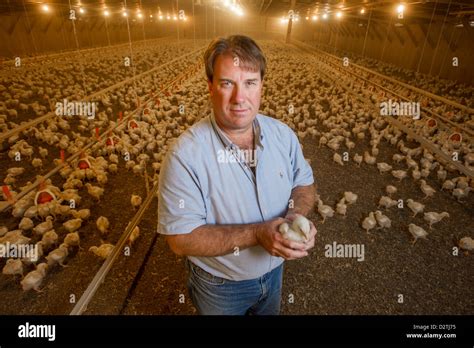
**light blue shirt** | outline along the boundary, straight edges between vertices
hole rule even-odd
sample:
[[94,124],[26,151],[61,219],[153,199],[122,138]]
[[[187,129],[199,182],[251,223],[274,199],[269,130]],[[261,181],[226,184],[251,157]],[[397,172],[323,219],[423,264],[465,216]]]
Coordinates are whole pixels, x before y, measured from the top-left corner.
[[[213,113],[188,129],[173,143],[162,164],[159,181],[158,232],[167,235],[186,234],[205,224],[243,224],[258,223],[285,216],[293,187],[314,184],[312,169],[304,157],[298,139],[293,131],[281,121],[259,114],[255,118],[253,125],[256,143],[256,176],[250,168],[254,158],[249,164],[237,161],[231,150],[238,151],[238,147],[232,143],[217,125]],[[258,245],[217,257],[201,257],[189,256],[190,261],[212,274],[219,277],[237,281],[257,278],[279,266],[285,259],[272,256],[262,247]]]

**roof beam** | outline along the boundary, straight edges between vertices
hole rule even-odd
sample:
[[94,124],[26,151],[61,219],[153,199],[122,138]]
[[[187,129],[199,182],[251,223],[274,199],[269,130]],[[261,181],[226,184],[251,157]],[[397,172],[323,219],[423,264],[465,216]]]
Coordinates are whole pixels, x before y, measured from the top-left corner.
[[418,47],[418,41],[415,36],[409,25],[404,25],[404,27],[411,41],[415,47]]

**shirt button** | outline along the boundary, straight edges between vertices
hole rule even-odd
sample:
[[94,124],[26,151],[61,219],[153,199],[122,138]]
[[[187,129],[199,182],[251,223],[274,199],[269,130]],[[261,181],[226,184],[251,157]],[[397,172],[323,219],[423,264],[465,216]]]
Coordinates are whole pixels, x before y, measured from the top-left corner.
[[281,171],[280,170],[279,174],[282,179],[283,177],[283,172]]

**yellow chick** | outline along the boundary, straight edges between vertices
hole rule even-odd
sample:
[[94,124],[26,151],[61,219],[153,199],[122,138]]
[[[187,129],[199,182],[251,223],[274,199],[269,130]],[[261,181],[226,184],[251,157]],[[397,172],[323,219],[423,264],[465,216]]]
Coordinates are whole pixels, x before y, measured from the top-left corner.
[[113,250],[115,246],[111,244],[103,243],[105,244],[101,244],[98,248],[97,246],[93,246],[89,248],[89,251],[93,252],[94,254],[104,259],[105,259],[110,255]]
[[46,275],[46,272],[48,268],[48,266],[46,263],[42,263],[37,266],[36,270],[29,272],[24,278],[21,282],[22,287],[24,291],[29,291],[27,290],[33,289],[38,292],[42,292],[39,290],[39,286],[40,286],[43,280]]
[[131,198],[131,202],[132,206],[137,210],[142,203],[142,198],[140,196],[132,194]]
[[106,217],[102,216],[101,216],[97,219],[96,224],[97,228],[98,228],[102,235],[106,235],[108,232],[109,224],[110,226],[109,221]]
[[8,259],[5,265],[2,270],[2,273],[6,275],[14,275],[19,274],[23,276],[23,264],[21,260],[19,259]]

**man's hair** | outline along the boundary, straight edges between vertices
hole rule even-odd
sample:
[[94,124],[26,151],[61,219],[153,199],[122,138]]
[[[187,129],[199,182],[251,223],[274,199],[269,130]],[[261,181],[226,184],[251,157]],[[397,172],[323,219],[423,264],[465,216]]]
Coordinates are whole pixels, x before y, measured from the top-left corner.
[[214,68],[214,63],[218,56],[223,55],[231,55],[234,59],[237,57],[239,66],[242,68],[253,71],[260,71],[261,80],[263,80],[265,74],[266,64],[266,60],[262,51],[255,41],[249,37],[241,35],[233,35],[226,38],[215,38],[210,44],[204,54],[204,61],[207,77],[210,82],[213,82]]

